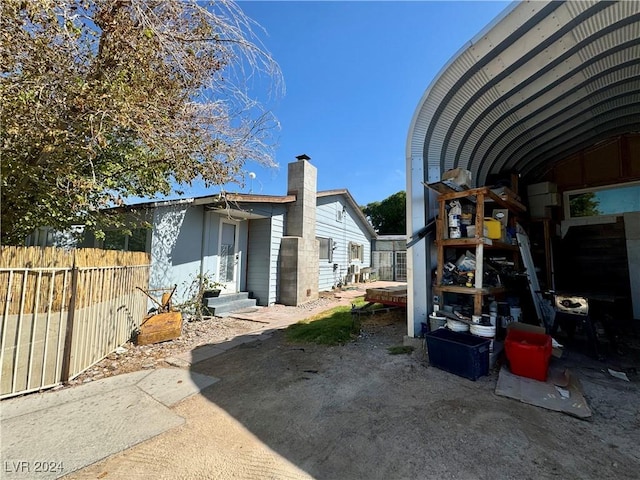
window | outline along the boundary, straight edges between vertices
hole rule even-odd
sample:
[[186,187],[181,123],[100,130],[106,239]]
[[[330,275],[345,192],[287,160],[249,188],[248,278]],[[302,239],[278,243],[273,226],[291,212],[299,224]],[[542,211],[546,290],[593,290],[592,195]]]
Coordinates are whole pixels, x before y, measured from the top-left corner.
[[319,240],[319,260],[325,260],[329,263],[333,261],[333,248],[334,244],[332,239],[328,238],[317,237],[317,240]]
[[105,239],[104,237],[102,248],[108,250],[138,251],[145,252],[146,250],[147,229],[143,228],[140,228],[131,230],[131,235],[126,235],[121,231],[105,231]]
[[614,215],[629,212],[640,211],[640,183],[633,183],[565,192],[564,195],[565,218],[591,217],[605,215]]
[[349,245],[349,261],[358,261],[362,262],[364,259],[364,250],[363,245],[350,242]]

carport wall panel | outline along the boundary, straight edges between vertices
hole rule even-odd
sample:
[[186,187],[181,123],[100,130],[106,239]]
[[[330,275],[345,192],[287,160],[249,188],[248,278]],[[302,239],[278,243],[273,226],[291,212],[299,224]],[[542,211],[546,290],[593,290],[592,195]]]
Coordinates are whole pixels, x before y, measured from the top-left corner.
[[319,254],[319,242],[315,239],[305,240],[299,237],[283,237],[281,242],[280,259],[280,303],[287,305],[298,305],[318,298]]

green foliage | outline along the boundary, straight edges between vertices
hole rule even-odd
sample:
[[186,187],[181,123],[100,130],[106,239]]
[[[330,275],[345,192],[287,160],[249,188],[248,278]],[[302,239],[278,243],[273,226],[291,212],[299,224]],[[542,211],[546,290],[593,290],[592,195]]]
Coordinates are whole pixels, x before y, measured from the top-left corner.
[[387,348],[389,354],[393,355],[406,354],[410,354],[414,351],[414,347],[412,346],[392,346]]
[[325,345],[341,345],[353,340],[359,332],[359,325],[357,320],[351,313],[351,308],[347,306],[341,306],[330,310],[319,315],[292,325],[286,329],[285,334],[288,341],[296,343],[313,343]]
[[594,192],[590,192],[572,196],[570,200],[570,213],[571,217],[595,216],[600,214],[598,207],[599,207],[599,201]]
[[371,223],[378,234],[406,234],[406,192],[400,191],[380,202],[372,202],[361,208],[364,214],[369,218]]
[[218,0],[207,7],[194,0],[139,0],[128,2],[117,0],[3,0],[0,4],[0,62],[4,68],[0,80],[0,122],[2,126],[1,211],[1,243],[18,244],[37,227],[48,226],[61,230],[80,223],[96,230],[119,225],[118,215],[99,215],[100,209],[121,205],[128,197],[150,197],[170,193],[173,186],[201,180],[208,186],[234,182],[243,183],[243,164],[250,159],[266,165],[273,165],[269,133],[276,124],[245,92],[243,77],[263,72],[277,84],[281,75],[276,63],[256,42],[250,27],[252,23],[231,0]]
[[182,286],[183,296],[186,300],[174,306],[193,320],[202,320],[207,310],[204,304],[204,300],[205,292],[212,290],[225,288],[223,284],[214,280],[214,275],[208,272],[191,275],[189,280],[184,282]]

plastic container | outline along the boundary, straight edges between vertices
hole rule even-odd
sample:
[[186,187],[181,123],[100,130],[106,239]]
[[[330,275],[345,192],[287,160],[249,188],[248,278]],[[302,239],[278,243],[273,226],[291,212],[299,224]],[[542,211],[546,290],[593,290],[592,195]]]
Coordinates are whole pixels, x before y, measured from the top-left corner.
[[502,235],[501,234],[501,222],[495,219],[488,217],[484,217],[484,224],[486,227],[486,236],[491,239],[500,239]]
[[547,377],[549,362],[552,351],[552,343],[551,336],[545,334],[529,332],[515,329],[509,329],[505,341],[505,352],[509,363],[510,369],[513,374],[541,381],[546,381]]
[[455,332],[445,329],[439,329],[425,335],[430,365],[457,375],[474,381],[478,378],[488,374],[489,366],[489,348],[490,340],[475,336],[467,333]]

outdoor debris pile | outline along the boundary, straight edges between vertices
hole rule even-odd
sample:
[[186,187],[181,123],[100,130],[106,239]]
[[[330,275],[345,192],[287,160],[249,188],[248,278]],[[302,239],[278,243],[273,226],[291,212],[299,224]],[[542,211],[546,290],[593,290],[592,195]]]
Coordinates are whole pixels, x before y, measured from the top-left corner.
[[[460,286],[473,287],[475,283],[476,261],[475,255],[468,250],[464,255],[461,255],[455,263],[447,262],[443,267],[443,275],[441,285],[456,285]],[[497,260],[495,266],[488,258],[485,262],[483,274],[483,285],[493,287],[502,285],[501,274],[513,276],[517,273],[512,266],[514,265],[502,264]]]
[[139,345],[145,345],[162,342],[179,338],[182,332],[182,314],[172,308],[171,299],[175,291],[176,285],[169,291],[163,291],[161,301],[158,301],[147,292],[141,289],[151,300],[158,305],[158,308],[151,310],[149,314],[143,319],[136,337],[136,343]]

